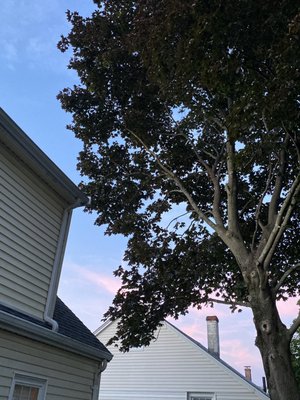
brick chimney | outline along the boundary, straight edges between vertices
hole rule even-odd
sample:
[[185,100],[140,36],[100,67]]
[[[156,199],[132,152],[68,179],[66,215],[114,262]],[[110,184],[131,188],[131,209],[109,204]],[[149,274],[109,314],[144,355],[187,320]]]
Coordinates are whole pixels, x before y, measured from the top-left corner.
[[208,316],[206,317],[207,325],[207,332],[208,350],[211,354],[219,358],[220,356],[219,335],[219,329],[218,325],[219,321],[217,317],[218,316]]
[[249,381],[251,382],[252,380],[251,368],[250,366],[246,366],[244,367],[245,371],[245,378]]

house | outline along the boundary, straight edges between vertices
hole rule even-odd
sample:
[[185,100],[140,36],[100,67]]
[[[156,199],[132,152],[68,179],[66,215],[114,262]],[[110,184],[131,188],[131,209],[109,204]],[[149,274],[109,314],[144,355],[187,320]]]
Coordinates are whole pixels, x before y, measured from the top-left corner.
[[[100,400],[133,400],[137,399],[152,400],[265,400],[270,398],[258,387],[219,358],[218,317],[207,317],[208,343],[208,350],[203,346],[167,321],[163,321],[162,326],[158,328],[155,335],[156,339],[152,341],[148,347],[134,348],[126,353],[121,353],[115,346],[111,346],[110,351],[115,355],[101,379]],[[94,334],[105,344],[115,334],[117,321],[107,321]]]
[[112,357],[111,353],[106,349],[57,296],[57,290],[72,211],[76,207],[83,206],[87,201],[86,197],[0,108],[0,400],[94,400],[98,398],[100,375]]

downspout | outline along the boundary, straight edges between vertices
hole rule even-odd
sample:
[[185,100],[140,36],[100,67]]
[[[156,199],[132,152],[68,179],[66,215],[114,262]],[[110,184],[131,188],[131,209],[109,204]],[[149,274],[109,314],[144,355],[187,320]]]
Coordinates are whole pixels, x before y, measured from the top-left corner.
[[103,359],[95,374],[92,389],[92,395],[91,400],[98,400],[99,396],[100,385],[100,381],[102,372],[106,369],[107,365],[107,360],[105,359]]
[[48,293],[47,300],[44,313],[44,320],[51,325],[53,331],[57,332],[59,327],[57,322],[52,318],[53,316],[55,305],[57,292],[61,271],[64,253],[65,251],[68,233],[70,225],[72,213],[72,210],[76,208],[84,205],[83,199],[77,199],[75,203],[64,209],[61,227],[59,235],[57,247],[53,265],[52,273]]

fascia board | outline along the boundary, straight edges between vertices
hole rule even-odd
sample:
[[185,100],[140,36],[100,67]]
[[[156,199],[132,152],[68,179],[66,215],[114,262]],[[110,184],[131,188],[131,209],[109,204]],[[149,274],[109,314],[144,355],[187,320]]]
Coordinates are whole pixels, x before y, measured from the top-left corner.
[[8,147],[25,163],[35,171],[70,204],[77,203],[78,206],[87,204],[88,198],[79,189],[50,159],[26,134],[4,111],[1,107],[0,109],[0,135],[0,139]]
[[109,319],[106,321],[93,332],[94,335],[96,336],[104,330],[114,322],[113,320]]
[[13,316],[3,311],[0,311],[0,329],[8,331],[34,340],[58,348],[92,359],[99,361],[104,359],[108,361],[112,360],[112,355],[110,352],[106,352],[80,342],[38,325],[15,316]]

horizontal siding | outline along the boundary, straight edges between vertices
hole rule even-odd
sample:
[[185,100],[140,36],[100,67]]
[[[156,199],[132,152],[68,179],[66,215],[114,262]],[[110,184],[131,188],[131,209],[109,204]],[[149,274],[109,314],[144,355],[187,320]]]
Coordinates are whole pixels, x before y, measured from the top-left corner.
[[[116,397],[120,400],[138,398],[162,400],[169,398],[181,400],[186,400],[188,392],[211,392],[216,394],[218,400],[256,400],[264,398],[255,394],[255,390],[240,378],[234,375],[217,361],[169,325],[163,325],[157,332],[157,340],[152,342],[149,347],[142,349],[134,349],[127,353],[121,353],[114,347],[109,348],[114,357],[103,374],[100,389],[101,400],[111,400]],[[96,336],[104,343],[114,334],[116,321],[114,322]]]
[[29,339],[0,330],[0,400],[7,400],[13,376],[15,371],[26,374],[35,374],[39,376],[44,376],[48,381],[48,386],[46,400],[56,400],[60,399],[69,400],[91,400],[91,396],[94,376],[98,366],[96,361],[89,360],[81,356],[77,355],[42,344]]
[[39,318],[43,317],[47,296],[60,229],[63,212],[65,204],[61,197],[55,192],[34,172],[19,160],[0,143],[0,301],[8,303],[21,310],[31,314]]

